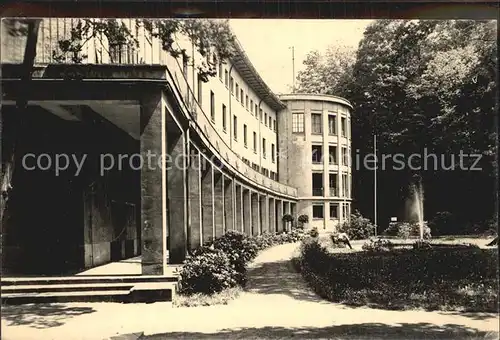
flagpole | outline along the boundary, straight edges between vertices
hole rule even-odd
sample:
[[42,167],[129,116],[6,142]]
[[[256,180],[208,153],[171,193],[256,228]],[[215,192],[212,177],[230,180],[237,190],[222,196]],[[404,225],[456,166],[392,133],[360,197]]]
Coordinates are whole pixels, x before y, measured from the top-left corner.
[[374,176],[374,216],[375,232],[375,236],[377,236],[377,165],[378,167],[377,156],[376,135],[375,133],[373,138],[374,144],[374,155],[375,159]]

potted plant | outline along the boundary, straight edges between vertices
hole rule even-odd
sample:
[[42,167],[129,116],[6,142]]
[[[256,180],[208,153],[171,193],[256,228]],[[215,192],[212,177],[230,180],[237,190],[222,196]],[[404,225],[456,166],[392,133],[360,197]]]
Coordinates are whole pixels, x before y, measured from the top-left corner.
[[304,224],[307,224],[309,221],[309,216],[305,214],[298,216],[299,228],[304,229]]

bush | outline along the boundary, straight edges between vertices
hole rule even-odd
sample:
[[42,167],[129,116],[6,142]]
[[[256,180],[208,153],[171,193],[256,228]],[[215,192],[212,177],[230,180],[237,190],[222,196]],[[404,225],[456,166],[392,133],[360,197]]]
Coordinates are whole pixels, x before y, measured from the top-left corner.
[[301,273],[305,280],[318,295],[331,301],[359,306],[363,305],[377,308],[396,309],[416,308],[477,311],[494,312],[498,311],[498,258],[496,250],[487,250],[475,248],[434,247],[426,251],[415,251],[411,249],[396,249],[379,253],[358,252],[352,253],[330,253],[318,243],[317,239],[308,238],[302,243],[300,256],[292,262]]
[[319,235],[318,229],[315,227],[316,228],[312,228],[309,232],[309,236],[310,236],[314,238],[318,237]]
[[394,245],[390,240],[378,239],[376,240],[370,240],[370,241],[363,244],[362,248],[364,251],[375,252],[385,252],[390,251],[394,249]]
[[441,212],[437,212],[434,216],[429,223],[430,228],[431,227],[435,234],[442,235],[448,235],[452,234],[458,230],[455,230],[457,226],[457,221],[451,213],[447,211],[443,211]]
[[201,293],[210,295],[232,287],[236,286],[239,275],[235,269],[231,264],[229,257],[222,251],[218,249],[211,249],[207,247],[200,247],[193,256],[189,258],[185,261],[180,274],[180,292],[186,295],[190,295],[196,293]]
[[213,294],[238,285],[245,285],[247,278],[247,264],[256,257],[259,250],[262,250],[274,245],[301,241],[305,236],[302,230],[295,229],[288,233],[275,234],[265,233],[259,236],[253,237],[237,231],[229,231],[225,234],[213,242],[198,248],[194,251],[191,257],[186,260],[180,274],[181,287],[180,292],[186,295],[191,295],[196,293],[207,294]]
[[413,249],[418,250],[426,249],[430,249],[431,247],[431,243],[425,240],[418,240],[414,242],[412,246],[413,246]]
[[[392,236],[400,238],[407,239],[411,237],[420,237],[420,229],[418,223],[400,222],[390,222],[388,227],[383,233],[383,235],[388,236]],[[426,222],[424,222],[424,239],[431,239],[431,231]]]
[[347,234],[351,240],[355,240],[366,239],[374,235],[375,229],[374,231],[375,226],[371,223],[369,219],[363,217],[357,209],[350,217],[350,221],[346,221],[340,226],[339,231]]
[[214,248],[223,251],[228,257],[232,266],[240,274],[237,279],[238,283],[243,284],[246,282],[246,267],[247,263],[256,257],[259,249],[256,243],[244,233],[238,231],[230,230],[226,234],[215,240],[213,244]]

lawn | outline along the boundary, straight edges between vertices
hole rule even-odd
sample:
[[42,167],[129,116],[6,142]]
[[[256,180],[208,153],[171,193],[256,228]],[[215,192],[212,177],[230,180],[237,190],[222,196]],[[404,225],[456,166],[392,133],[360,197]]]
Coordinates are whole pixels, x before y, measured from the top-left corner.
[[[390,251],[377,253],[361,251],[361,247],[364,241],[354,241],[353,250],[346,248],[334,248],[326,237],[322,236],[318,242],[310,240],[303,245],[300,257],[294,261],[297,268],[315,291],[326,299],[351,305],[375,307],[389,309],[425,308],[431,310],[450,310],[498,312],[498,259],[497,248],[485,249],[474,247],[453,247],[452,244],[468,243],[470,240],[458,239],[449,240],[441,239],[433,240],[433,248],[426,250],[416,250],[403,246]],[[392,239],[393,243],[410,245],[415,240],[400,240]],[[486,244],[488,240],[475,239],[475,243]]]

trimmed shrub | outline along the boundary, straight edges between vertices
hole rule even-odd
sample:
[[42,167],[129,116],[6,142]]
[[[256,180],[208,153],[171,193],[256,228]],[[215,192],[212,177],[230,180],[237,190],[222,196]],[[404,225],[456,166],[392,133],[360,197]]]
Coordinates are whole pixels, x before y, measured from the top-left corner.
[[432,248],[430,242],[429,242],[425,240],[420,240],[420,239],[416,241],[412,244],[413,249],[418,250],[428,249]]
[[372,236],[374,236],[375,227],[368,218],[364,218],[359,211],[356,210],[350,217],[350,221],[346,221],[340,226],[339,231],[347,234],[351,240],[367,239]]
[[247,263],[256,257],[259,249],[256,243],[249,237],[245,234],[241,232],[233,230],[230,230],[222,236],[214,241],[213,246],[216,249],[223,251],[228,257],[231,264],[238,273],[239,274],[237,280],[239,284],[246,284],[246,267]]
[[222,250],[216,249],[212,249],[208,247],[200,247],[193,256],[189,258],[185,261],[180,274],[180,292],[186,295],[190,295],[196,293],[201,293],[210,295],[232,287],[236,286],[239,275],[231,263],[229,258]]
[[397,249],[376,253],[363,252],[347,253],[330,253],[318,243],[317,239],[307,238],[301,246],[300,256],[292,262],[299,272],[300,271],[305,280],[318,295],[331,301],[350,305],[392,309],[420,308],[450,310],[494,312],[498,311],[498,260],[497,251],[474,248],[454,247],[434,247],[426,251],[417,251],[410,249]]
[[312,228],[309,232],[309,236],[313,237],[314,238],[318,237],[319,235],[318,229],[316,227]]
[[[388,236],[392,236],[400,238],[407,239],[411,237],[420,237],[420,228],[418,223],[400,222],[390,222],[388,227],[383,233],[383,235]],[[431,231],[426,222],[424,220],[424,239],[431,239]]]
[[394,248],[394,244],[391,241],[382,239],[378,239],[376,240],[371,240],[367,242],[362,245],[362,249],[365,251],[374,252],[385,252],[390,251]]

